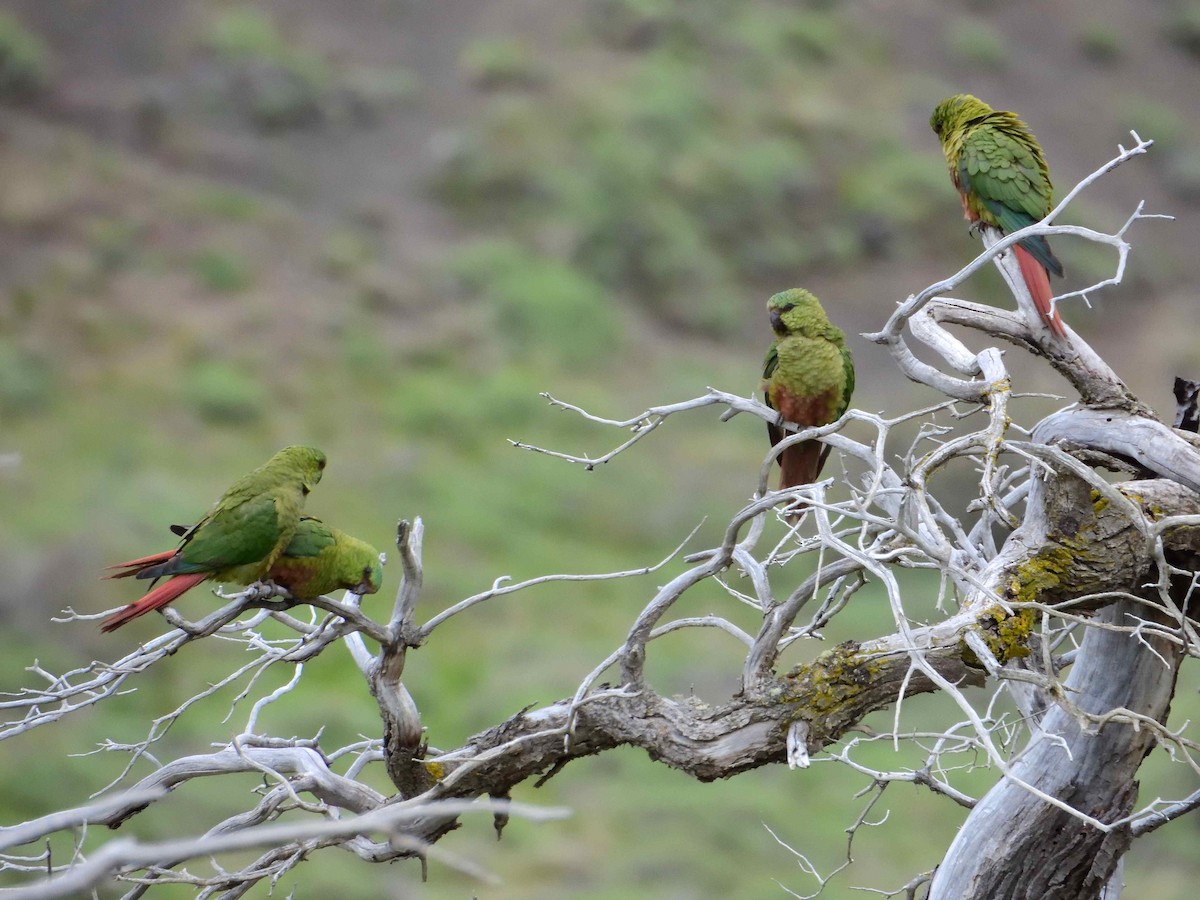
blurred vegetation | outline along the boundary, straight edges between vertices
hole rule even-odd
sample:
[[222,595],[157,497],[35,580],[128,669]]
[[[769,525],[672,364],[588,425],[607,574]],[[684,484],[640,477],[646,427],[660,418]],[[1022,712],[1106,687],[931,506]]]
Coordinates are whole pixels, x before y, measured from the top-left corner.
[[1086,59],[1099,65],[1113,65],[1122,57],[1121,34],[1117,29],[1105,22],[1091,22],[1086,24],[1079,38],[1080,50]]
[[252,280],[251,263],[238,253],[212,248],[200,251],[193,259],[192,266],[198,280],[208,290],[219,293],[238,293],[248,288]]
[[320,113],[321,98],[333,81],[331,66],[319,54],[292,46],[279,31],[269,13],[252,6],[235,6],[224,11],[213,20],[204,39],[204,44],[215,53],[224,64],[234,68],[245,91],[241,98],[251,119],[264,128],[282,128],[303,125],[315,121]]
[[489,90],[504,88],[531,88],[540,84],[545,77],[533,49],[523,41],[510,38],[489,38],[475,41],[465,48],[460,58],[460,65],[475,86]]
[[1002,70],[1008,62],[1008,53],[1002,33],[985,21],[968,18],[953,18],[948,21],[946,38],[950,55],[965,67],[995,70]]
[[229,425],[247,425],[260,420],[266,412],[269,401],[267,391],[259,380],[237,365],[220,361],[207,361],[198,364],[190,374],[186,388],[188,398],[204,421],[214,424]]
[[309,127],[323,122],[345,120],[360,124],[373,123],[386,107],[411,98],[419,88],[413,75],[405,70],[362,66],[348,67],[337,65],[325,55],[288,38],[268,11],[254,5],[234,5],[217,12],[198,42],[214,56],[227,82],[221,100],[232,101],[248,120],[267,132]]
[[52,369],[40,355],[16,346],[12,341],[0,338],[0,415],[16,417],[45,411],[52,395],[54,383]]
[[200,284],[218,294],[237,294],[249,287],[253,278],[250,261],[236,252],[209,247],[199,252],[192,259],[192,268]]
[[[86,186],[92,216],[45,247],[40,277],[7,292],[0,327],[0,386],[5,426],[2,450],[20,450],[21,465],[0,472],[8,513],[0,523],[0,562],[18,587],[47,584],[46,569],[84,533],[96,534],[51,588],[56,604],[94,610],[128,601],[129,592],[93,578],[104,563],[169,544],[168,523],[192,521],[229,482],[284,442],[308,439],[328,450],[332,467],[309,508],[386,547],[396,516],[422,514],[428,524],[426,614],[507,574],[519,579],[554,571],[600,571],[656,562],[703,517],[712,502],[732,511],[751,492],[766,441],[750,422],[718,427],[712,414],[679,420],[670,439],[647,442],[647,465],[623,461],[596,475],[507,447],[506,436],[564,448],[595,448],[620,438],[546,407],[537,392],[552,389],[604,413],[626,414],[642,404],[699,394],[709,381],[754,389],[758,359],[747,371],[736,353],[698,358],[625,329],[626,310],[576,268],[515,242],[485,240],[465,245],[426,277],[463,309],[447,325],[394,308],[355,307],[356,275],[378,263],[379,245],[370,230],[351,223],[323,232],[305,246],[295,221],[281,228],[278,208],[261,197],[200,181],[142,180],[143,172],[106,158],[105,148],[72,138],[41,154],[32,170],[50,173],[27,208],[42,209],[65,179]],[[447,628],[444,640],[410,662],[413,689],[439,744],[449,746],[530,702],[569,693],[590,661],[609,652],[652,585],[646,582],[542,590]],[[84,796],[117,771],[118,760],[104,756],[62,775],[62,747],[85,752],[107,735],[136,740],[151,720],[242,659],[220,644],[176,658],[101,716],[85,716],[25,739],[33,776],[56,783],[52,798],[21,783],[0,786],[11,816],[31,815],[50,802]],[[376,714],[353,665],[333,653],[306,676],[303,704],[269,713],[263,727],[292,735],[324,727],[328,746],[370,730]],[[36,656],[48,667],[67,668],[95,655],[111,658],[156,629],[155,621],[102,640],[90,625],[47,629],[43,609],[19,618],[20,650],[7,655],[6,684],[27,683],[21,668]],[[511,828],[493,865],[529,866],[512,884],[535,884],[563,858],[597,876],[590,855],[570,846],[597,837],[598,823],[579,816],[563,830]],[[630,785],[631,796],[659,796],[657,821],[690,815],[699,800],[645,761],[628,756],[595,768]],[[185,792],[173,802],[124,826],[143,837],[187,828],[238,801],[225,792]],[[232,695],[203,704],[171,731],[161,754],[192,753],[238,728],[218,723]],[[655,660],[671,689],[729,691],[682,641]],[[585,767],[528,799],[586,805],[600,802],[604,791]],[[357,882],[395,879],[334,857],[304,876],[306,889],[336,888],[351,869]],[[724,791],[746,823],[778,791],[769,777],[759,789]],[[37,348],[43,339],[74,348],[67,365],[51,368]],[[463,835],[462,852],[493,851],[489,826]],[[565,615],[580,631],[565,657],[554,635]],[[468,882],[439,869],[431,890],[459,891]],[[731,672],[735,649],[719,644],[706,655]],[[282,298],[272,315],[245,296]],[[208,604],[202,590],[187,605],[193,613]],[[306,272],[306,290],[292,291],[298,269]],[[9,227],[44,228],[27,216]],[[770,843],[751,838],[758,852],[772,853]]]
[[[691,550],[707,543],[754,489],[766,442],[761,423],[704,412],[674,419],[631,454],[593,472],[511,448],[505,438],[596,455],[624,438],[543,403],[541,390],[616,418],[715,387],[754,393],[766,336],[761,302],[778,288],[824,279],[844,292],[846,316],[867,319],[974,253],[925,118],[929,99],[1005,75],[1003,11],[973,2],[929,30],[930,64],[916,76],[898,66],[894,43],[845,4],[666,0],[584,0],[563,37],[510,28],[462,37],[445,58],[478,94],[446,101],[458,118],[432,183],[467,239],[398,261],[396,234],[415,226],[401,213],[369,222],[347,210],[392,203],[355,178],[359,135],[317,125],[378,123],[396,106],[439,108],[428,74],[329,48],[275,5],[206,2],[168,46],[206,57],[208,67],[183,87],[210,92],[204,120],[169,105],[176,137],[153,163],[72,130],[15,129],[0,151],[7,182],[0,196],[0,456],[19,454],[20,464],[0,466],[0,606],[6,618],[0,665],[5,686],[30,684],[33,658],[54,671],[118,655],[157,629],[149,620],[102,639],[90,624],[48,625],[60,606],[93,612],[131,600],[127,585],[96,581],[101,565],[168,546],[167,524],[193,521],[230,481],[288,442],[309,441],[327,450],[332,464],[309,509],[385,548],[399,516],[423,515],[427,526],[425,616],[506,576],[614,570],[655,563],[703,520]],[[424,886],[417,866],[367,867],[338,854],[302,868],[301,896],[331,892],[428,897],[772,897],[814,889],[764,824],[827,872],[845,858],[844,832],[861,810],[850,798],[870,781],[822,758],[808,774],[765,768],[723,784],[699,785],[633,751],[575,763],[538,791],[523,785],[516,799],[573,807],[571,821],[538,827],[514,821],[498,845],[488,820],[469,820],[443,847],[498,871],[506,885],[486,887],[434,863]],[[545,587],[472,611],[410,657],[406,672],[435,746],[450,748],[523,707],[569,694],[593,663],[614,648],[664,572],[631,582]],[[6,823],[80,802],[120,770],[119,753],[71,759],[107,738],[123,742],[245,658],[215,640],[171,660],[105,709],[19,740],[20,776],[0,781]],[[963,812],[926,794],[891,788],[892,819],[856,839],[856,866],[826,894],[845,897],[850,883],[893,889],[938,860]],[[309,665],[298,694],[266,712],[260,728],[280,735],[323,733],[326,748],[377,731],[377,715],[353,664],[333,653]],[[1133,82],[1109,104],[1116,136],[1131,122],[1160,140],[1158,170],[1181,199],[1196,191],[1195,124]],[[652,678],[666,689],[718,702],[731,692],[741,647],[721,636],[687,634],[654,645]],[[1136,848],[1127,874],[1163,898],[1191,897],[1195,859],[1188,832],[1170,827]],[[255,779],[242,792],[192,786],[124,828],[154,838],[210,824],[249,799]],[[244,710],[223,721],[236,686],[178,723],[158,750],[162,758],[202,751],[240,729]],[[287,168],[301,152],[325,153],[350,199],[341,206],[292,206],[309,170]],[[885,598],[869,585],[825,636],[827,643],[893,631]],[[1095,19],[1079,22],[1078,51],[1117,73],[1138,64],[1134,46]],[[0,59],[32,58],[33,83],[53,91],[49,52],[32,32],[0,23]],[[876,409],[900,400],[892,369],[861,384],[861,404]],[[1142,795],[1182,796],[1192,789],[1152,759]],[[1111,271],[1107,251],[1066,247],[1073,276]],[[241,117],[204,153],[192,150],[217,109]],[[912,698],[903,708],[913,724],[945,724],[935,698]],[[1186,47],[1186,2],[1160,21],[1175,46]],[[729,598],[710,585],[682,613],[730,609]],[[881,767],[923,763],[886,746],[863,754]],[[409,164],[387,133],[379,156],[390,169]],[[1181,721],[1200,712],[1186,690],[1172,712]],[[788,665],[827,646],[815,640],[789,650]],[[906,572],[916,596],[936,597],[936,586]],[[200,589],[180,605],[194,614],[211,602]],[[968,789],[983,791],[995,772],[974,771]],[[1013,418],[1027,424],[1035,401],[1017,401]],[[785,592],[806,573],[771,573]],[[887,282],[854,280],[881,265]],[[943,55],[952,80],[931,75]]]
[[[597,38],[620,53],[602,87],[584,73],[496,97],[444,165],[437,182],[438,194],[476,227],[490,228],[579,270],[582,276],[677,326],[715,335],[743,327],[744,298],[765,293],[800,270],[849,268],[869,254],[903,249],[902,229],[923,221],[932,209],[930,184],[945,177],[934,154],[914,154],[897,134],[833,113],[842,100],[835,74],[849,57],[877,54],[876,43],[827,9],[724,2],[709,4],[599,0],[589,4],[587,22]],[[829,207],[844,196],[857,216],[829,217]]]
[[1194,57],[1200,58],[1200,3],[1195,0],[1174,0],[1168,6],[1169,12],[1163,27],[1164,33],[1171,42]]
[[40,38],[27,29],[13,16],[0,10],[0,102],[19,102],[29,100],[49,85],[51,78],[51,65],[49,52]]
[[[478,298],[480,306],[507,348],[518,358],[565,368],[573,363],[595,364],[616,351],[621,336],[620,312],[602,286],[575,268],[555,259],[537,255],[511,241],[484,241],[462,248],[451,264],[451,270],[460,280],[464,292]],[[587,334],[586,343],[577,339]]]

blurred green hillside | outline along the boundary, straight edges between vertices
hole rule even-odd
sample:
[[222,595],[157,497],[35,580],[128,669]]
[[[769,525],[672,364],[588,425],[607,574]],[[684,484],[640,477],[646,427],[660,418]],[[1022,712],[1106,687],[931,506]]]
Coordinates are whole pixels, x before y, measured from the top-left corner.
[[[1193,334],[1196,218],[1200,213],[1200,2],[1027,5],[609,0],[370,3],[0,0],[0,660],[5,687],[33,684],[32,660],[53,671],[118,657],[158,628],[145,619],[113,635],[49,621],[64,606],[91,613],[135,599],[129,585],[96,580],[103,565],[167,546],[169,523],[192,521],[235,478],[287,443],[310,442],[327,451],[331,466],[308,508],[384,548],[399,517],[423,516],[427,527],[423,618],[504,576],[610,571],[656,563],[703,521],[692,550],[710,542],[753,490],[766,445],[760,422],[702,412],[674,419],[636,449],[594,472],[512,448],[506,439],[598,455],[625,437],[545,405],[542,391],[615,419],[714,388],[753,393],[768,335],[762,304],[773,291],[809,286],[848,333],[859,367],[857,406],[892,413],[936,399],[899,378],[883,353],[860,338],[910,293],[956,270],[975,254],[927,120],[936,100],[964,89],[1023,114],[1044,144],[1060,192],[1108,160],[1132,128],[1159,141],[1151,153],[1093,186],[1066,220],[1115,229],[1140,201],[1178,221],[1139,223],[1125,283],[1063,312],[1150,405],[1170,411],[1170,376],[1200,371]],[[425,885],[415,864],[376,870],[335,855],[303,868],[296,896],[539,897],[778,897],[816,889],[764,825],[827,872],[839,865],[868,780],[824,760],[805,773],[763,769],[723,784],[699,785],[628,750],[577,763],[519,800],[571,806],[572,820],[537,826],[514,821],[497,845],[488,820],[473,819],[441,845],[498,873],[504,883],[484,886],[433,863]],[[618,643],[662,575],[633,581],[541,587],[462,615],[411,657],[405,672],[436,747],[450,748],[528,705],[562,698]],[[81,757],[101,740],[134,741],[161,715],[243,660],[235,649],[212,641],[168,661],[134,693],[5,745],[14,764],[0,781],[1,825],[81,802],[121,769],[117,753]],[[850,897],[849,884],[894,889],[937,862],[963,812],[945,801],[893,786],[893,818],[856,838],[856,863],[823,896]],[[269,711],[260,727],[337,744],[378,733],[376,710],[350,660],[331,653],[305,671],[303,694]],[[659,689],[720,701],[735,689],[740,647],[726,638],[689,634],[651,649]],[[1190,898],[1196,858],[1181,824],[1138,844],[1126,870],[1132,897]],[[190,788],[124,827],[146,838],[207,826],[247,801]],[[199,752],[241,730],[244,709],[222,724],[234,692],[203,703],[156,747],[160,758]],[[886,605],[866,589],[827,641],[891,632]],[[1109,274],[1110,258],[1087,246],[1058,244],[1073,289]],[[1048,369],[1019,364],[1017,391],[1068,390]],[[1169,769],[1147,778],[1144,795],[1183,796],[1192,787]],[[752,620],[714,588],[701,601],[751,627]],[[998,279],[986,273],[968,296],[1003,302]],[[940,722],[936,698],[908,701],[911,714]],[[1059,404],[1025,400],[1024,425]],[[212,601],[198,591],[180,605],[195,614]],[[902,766],[885,747],[870,750],[879,766]]]

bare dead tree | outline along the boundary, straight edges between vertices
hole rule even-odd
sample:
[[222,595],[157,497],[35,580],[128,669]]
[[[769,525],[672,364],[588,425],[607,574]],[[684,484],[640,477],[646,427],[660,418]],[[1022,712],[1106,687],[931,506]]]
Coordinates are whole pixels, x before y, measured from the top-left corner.
[[[39,684],[4,695],[0,739],[13,739],[129,690],[144,672],[199,639],[238,642],[250,661],[151,723],[144,740],[99,748],[128,755],[123,782],[137,764],[150,764],[153,773],[72,809],[0,829],[0,868],[23,881],[20,897],[71,897],[114,878],[136,898],[158,883],[190,883],[201,897],[238,897],[261,880],[275,880],[322,849],[340,846],[366,863],[439,855],[474,871],[437,844],[472,809],[491,812],[500,831],[511,814],[545,820],[564,813],[512,803],[512,788],[529,780],[545,781],[573,760],[629,744],[705,782],[772,763],[806,770],[817,756],[870,776],[876,790],[849,833],[870,825],[873,804],[892,781],[919,784],[970,814],[934,873],[919,873],[890,895],[939,898],[1117,897],[1122,859],[1138,838],[1200,807],[1200,789],[1178,798],[1139,799],[1137,771],[1155,747],[1200,776],[1200,745],[1188,728],[1168,729],[1166,716],[1183,660],[1200,655],[1192,609],[1200,544],[1200,450],[1195,436],[1162,424],[1078,334],[1055,341],[1040,323],[1008,248],[1028,234],[1068,236],[1111,246],[1118,257],[1113,277],[1060,301],[1121,281],[1129,251],[1127,230],[1147,216],[1139,208],[1114,235],[1049,223],[1083,188],[1150,146],[1134,134],[1135,143],[1078,185],[1045,221],[1012,235],[984,233],[985,251],[960,272],[906,299],[871,339],[888,348],[900,370],[940,396],[924,408],[891,418],[854,409],[833,425],[799,430],[767,455],[717,545],[684,555],[684,545],[653,566],[595,575],[554,574],[511,585],[503,579],[420,623],[423,530],[420,520],[399,523],[401,586],[386,623],[365,614],[354,595],[299,604],[269,584],[228,596],[226,606],[194,624],[167,610],[171,630],[114,663],[95,662],[60,675],[32,665]],[[447,621],[542,583],[619,579],[638,592],[635,576],[654,571],[671,575],[646,595],[623,641],[585,675],[571,695],[542,708],[522,710],[452,750],[433,748],[404,681],[405,664]],[[379,737],[328,750],[319,741],[259,733],[264,709],[303,687],[304,663],[337,645],[349,651],[380,711]],[[266,779],[252,803],[203,832],[149,844],[118,836],[87,842],[89,825],[115,827],[192,779],[248,772]],[[645,672],[656,643],[688,628],[713,629],[744,648],[739,691],[717,706],[659,693]],[[757,400],[709,388],[704,395],[612,421],[546,395],[552,406],[628,435],[599,457],[513,444],[593,470],[628,452],[673,416],[710,406],[776,423],[776,414]],[[242,733],[216,750],[160,762],[152,754],[164,732],[199,700],[240,685],[231,705],[250,704]],[[1026,429],[1017,424],[1022,400],[995,339],[1050,362],[1077,390],[1080,400]],[[812,661],[783,670],[779,656],[790,644],[813,640],[868,586],[886,596],[890,634],[827,648]],[[774,461],[785,445],[816,438],[839,451],[846,477],[779,492],[768,487]],[[708,580],[723,586],[731,609],[752,608],[761,621],[753,635],[725,615],[679,616],[675,604]],[[947,296],[989,263],[999,266],[1018,303],[1015,313]],[[861,748],[878,741],[921,748],[924,766],[881,771],[862,762]],[[905,727],[904,701],[923,692],[943,697],[943,725],[934,730]],[[909,569],[937,574],[939,616],[918,623]],[[977,759],[996,772],[994,786],[976,798],[955,782]],[[951,472],[970,472],[977,496],[958,511],[943,488]],[[77,835],[70,859],[49,861],[37,842],[59,831]],[[223,868],[203,861],[247,847],[262,850],[251,864]],[[382,765],[396,791],[387,796],[363,782],[364,771]],[[894,727],[883,734],[862,725],[867,713],[891,709]],[[815,572],[789,590],[780,586],[803,559],[816,559]],[[845,866],[823,877],[799,850],[794,852],[819,893]],[[262,673],[281,666],[293,674],[272,692],[258,687]],[[947,326],[973,330],[987,345],[971,351]],[[802,499],[801,524],[788,527],[779,513]],[[921,342],[938,365],[919,360],[908,340]],[[69,621],[103,617],[68,611]]]

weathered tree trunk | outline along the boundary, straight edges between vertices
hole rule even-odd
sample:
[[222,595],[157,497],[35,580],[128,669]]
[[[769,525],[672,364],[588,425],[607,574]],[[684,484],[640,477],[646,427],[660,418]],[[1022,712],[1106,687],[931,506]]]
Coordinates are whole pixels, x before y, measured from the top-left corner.
[[[1026,750],[1011,766],[1011,778],[1005,778],[977,803],[950,847],[932,882],[929,900],[1025,900],[1095,900],[1113,879],[1105,899],[1118,897],[1120,859],[1131,841],[1127,826],[1106,832],[1039,798],[1013,779],[1018,779],[1107,825],[1130,814],[1137,794],[1136,771],[1156,740],[1151,729],[1123,723],[1083,724],[1061,704],[1051,708]],[[1167,714],[1181,657],[1180,648],[1165,641],[1097,628],[1088,628],[1080,653],[1064,685],[1067,700],[1085,712],[1100,715],[1122,708],[1161,722]],[[1129,613],[1145,617],[1145,607],[1122,600],[1097,615],[1097,624],[1132,624]]]

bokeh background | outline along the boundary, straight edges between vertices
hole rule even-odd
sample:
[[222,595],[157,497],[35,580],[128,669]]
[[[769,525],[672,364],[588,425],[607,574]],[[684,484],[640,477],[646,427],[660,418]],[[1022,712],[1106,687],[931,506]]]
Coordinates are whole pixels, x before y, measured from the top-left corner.
[[[968,236],[927,116],[937,99],[962,90],[1023,114],[1043,144],[1060,193],[1112,156],[1131,128],[1157,141],[1152,151],[1091,187],[1063,220],[1111,231],[1142,201],[1177,220],[1138,223],[1125,282],[1063,312],[1145,401],[1170,416],[1170,376],[1200,372],[1195,332],[1200,168],[1200,1],[1011,3],[685,0],[278,0],[2,0],[0,14],[0,669],[5,689],[33,683],[32,660],[54,671],[120,655],[159,627],[151,617],[103,638],[92,625],[49,621],[64,606],[91,613],[135,599],[129,584],[97,581],[102,565],[169,545],[168,523],[193,521],[230,481],[288,442],[320,445],[332,462],[308,508],[383,548],[399,517],[423,516],[427,526],[424,617],[501,577],[612,570],[655,563],[707,517],[694,546],[703,546],[752,492],[765,446],[762,423],[705,412],[675,419],[633,452],[595,473],[511,448],[506,438],[599,454],[621,437],[544,405],[542,390],[614,418],[716,388],[753,393],[769,335],[762,304],[777,289],[809,286],[847,333],[858,362],[857,406],[891,414],[937,398],[900,378],[885,355],[857,335],[880,326],[897,301],[968,262],[979,246]],[[574,808],[570,821],[537,826],[514,820],[498,844],[485,817],[470,819],[441,846],[490,868],[502,883],[480,884],[434,862],[424,885],[415,863],[372,868],[329,850],[301,868],[295,896],[772,898],[814,888],[764,825],[826,872],[839,864],[868,779],[826,762],[800,774],[775,768],[704,786],[628,750],[573,764],[541,789],[520,788],[517,799]],[[541,587],[463,615],[411,658],[405,673],[437,747],[450,748],[528,705],[562,698],[619,641],[656,582]],[[102,739],[139,740],[150,723],[245,657],[213,639],[164,663],[134,693],[3,746],[2,824],[79,803],[120,770],[119,754],[84,755]],[[857,838],[854,865],[824,896],[849,897],[851,884],[894,889],[937,862],[963,811],[917,790],[893,786],[875,811],[892,817]],[[379,732],[374,705],[348,659],[334,652],[308,666],[301,691],[259,723],[277,735],[323,735],[327,748]],[[685,635],[650,654],[659,689],[720,700],[736,687],[738,649],[722,636]],[[1195,824],[1183,822],[1139,843],[1129,863],[1130,897],[1193,897]],[[124,827],[144,837],[194,832],[247,803],[254,779],[222,791],[194,783]],[[230,691],[201,705],[157,746],[162,758],[201,752],[241,730],[245,709],[226,722]],[[1110,274],[1111,252],[1059,240],[1072,289]],[[831,640],[891,632],[890,614],[862,593]],[[1052,372],[1009,352],[1019,391],[1070,391]],[[1168,768],[1146,793],[1182,796],[1194,787],[1182,770]],[[738,614],[716,589],[690,597],[687,611]],[[984,272],[962,294],[1004,303],[998,278]],[[1029,399],[1013,408],[1024,425],[1065,401]],[[936,698],[917,698],[911,714],[950,722]],[[181,605],[196,614],[209,602],[199,591]],[[877,752],[879,766],[913,763]]]

